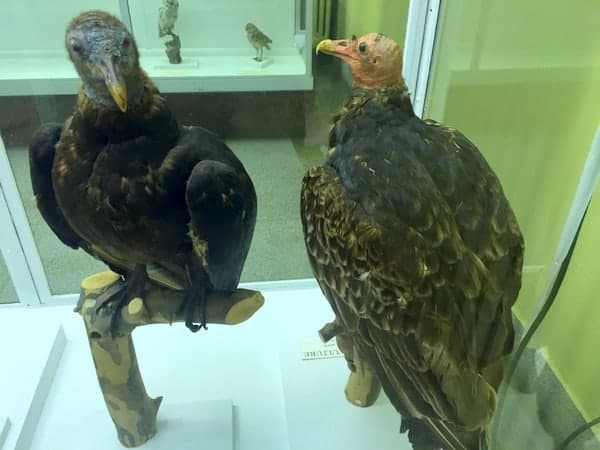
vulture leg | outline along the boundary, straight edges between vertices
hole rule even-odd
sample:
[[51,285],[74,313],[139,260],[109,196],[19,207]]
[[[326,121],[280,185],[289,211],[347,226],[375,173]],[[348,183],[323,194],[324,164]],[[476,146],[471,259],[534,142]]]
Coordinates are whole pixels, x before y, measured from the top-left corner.
[[[208,290],[210,286],[210,281],[207,276],[206,272],[197,259],[193,259],[190,264],[186,267],[188,277],[189,285],[179,310],[184,312],[185,324],[188,329],[193,332],[197,332],[202,328],[206,328],[206,301]],[[199,311],[199,320],[196,319],[198,309]]]
[[125,282],[118,292],[100,304],[97,308],[97,312],[106,307],[109,307],[111,311],[110,331],[113,338],[116,334],[118,321],[122,310],[129,303],[131,299],[138,297],[143,299],[143,292],[147,278],[146,267],[144,264],[136,264],[134,270],[125,276]]
[[[190,286],[188,298],[184,300],[188,328],[195,330],[192,321],[195,309],[199,306],[204,308],[204,300],[208,289],[228,295],[233,293],[237,287],[252,237],[254,219],[256,215],[256,203],[247,201],[255,195],[253,187],[245,174],[241,174],[227,164],[211,160],[205,160],[196,164],[188,180],[186,191],[186,200],[190,216],[189,233],[193,246],[193,253],[188,264],[188,275]],[[204,324],[204,313],[201,320]]]

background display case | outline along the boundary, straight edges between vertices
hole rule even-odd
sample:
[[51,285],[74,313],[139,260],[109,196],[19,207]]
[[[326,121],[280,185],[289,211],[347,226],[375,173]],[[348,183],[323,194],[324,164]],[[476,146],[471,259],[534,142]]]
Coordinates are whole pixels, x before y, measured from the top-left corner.
[[[0,95],[48,95],[71,94],[79,85],[79,80],[64,51],[64,30],[69,21],[81,10],[101,8],[118,16],[132,31],[136,37],[141,56],[141,64],[163,92],[203,92],[301,90],[311,89],[313,84],[311,65],[312,41],[312,2],[304,0],[269,0],[253,2],[199,2],[181,1],[175,29],[181,41],[182,63],[170,64],[165,54],[164,44],[169,37],[158,38],[158,20],[161,1],[113,0],[100,3],[91,0],[75,3],[64,0],[53,3],[51,8],[39,0],[22,2],[9,2],[6,6],[6,21],[0,32]],[[273,41],[271,49],[265,51],[265,61],[261,64],[253,61],[254,51],[246,39],[245,24],[255,22]]]
[[[518,344],[531,327],[542,305],[552,296],[554,303],[526,346],[510,384],[502,387],[491,450],[557,449],[574,430],[600,416],[599,365],[595,343],[599,341],[597,289],[600,209],[596,187],[600,170],[600,138],[597,106],[600,102],[600,5],[583,0],[567,3],[556,2],[401,0],[260,0],[216,2],[181,0],[175,30],[181,40],[182,64],[170,64],[156,26],[161,0],[53,1],[5,1],[0,36],[0,412],[0,450],[103,449],[120,448],[98,387],[81,318],[72,312],[82,278],[105,268],[81,251],[74,252],[58,242],[37,211],[30,184],[27,144],[39,123],[64,120],[72,110],[80,83],[64,49],[64,30],[70,19],[83,9],[102,8],[120,17],[131,29],[140,48],[142,65],[164,94],[180,123],[205,126],[223,137],[245,165],[255,183],[259,202],[256,230],[242,278],[243,286],[263,291],[266,304],[247,322],[234,327],[210,325],[207,332],[191,336],[181,324],[142,328],[133,335],[148,393],[166,396],[158,417],[159,435],[144,448],[274,449],[411,449],[406,436],[399,434],[399,417],[383,394],[371,408],[359,409],[347,403],[343,393],[348,371],[340,351],[320,344],[316,331],[334,316],[310,273],[299,217],[299,188],[305,170],[323,161],[331,117],[351,91],[348,71],[330,57],[313,54],[318,39],[382,31],[405,45],[403,70],[416,112],[460,129],[478,146],[499,177],[521,225],[526,243],[523,287],[513,311]],[[264,63],[257,63],[243,27],[252,21],[274,41]],[[600,427],[589,427],[563,449],[600,450]]]

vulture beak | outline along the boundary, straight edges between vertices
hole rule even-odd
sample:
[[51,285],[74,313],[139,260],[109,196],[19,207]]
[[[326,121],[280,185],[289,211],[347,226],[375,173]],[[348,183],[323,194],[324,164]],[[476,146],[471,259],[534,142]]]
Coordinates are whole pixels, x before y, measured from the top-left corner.
[[127,108],[127,89],[125,81],[121,75],[117,65],[115,63],[115,59],[111,56],[102,59],[101,69],[105,77],[105,82],[108,90],[116,104],[122,112],[125,112]]
[[336,56],[344,60],[353,59],[355,58],[355,40],[349,39],[333,40],[328,39],[320,41],[316,48],[317,55],[320,52],[331,55]]

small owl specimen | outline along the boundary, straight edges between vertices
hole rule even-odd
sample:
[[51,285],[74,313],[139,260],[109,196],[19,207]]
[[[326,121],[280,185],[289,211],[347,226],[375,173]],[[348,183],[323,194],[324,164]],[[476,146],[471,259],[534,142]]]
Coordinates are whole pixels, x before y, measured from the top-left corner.
[[245,28],[247,35],[248,40],[252,46],[256,49],[256,55],[253,59],[259,62],[262,61],[263,49],[266,48],[270,50],[271,39],[261,31],[252,23],[248,23]]
[[159,9],[159,16],[158,25],[159,37],[164,37],[164,36],[172,34],[178,17],[179,1],[177,0],[163,0],[162,5]]

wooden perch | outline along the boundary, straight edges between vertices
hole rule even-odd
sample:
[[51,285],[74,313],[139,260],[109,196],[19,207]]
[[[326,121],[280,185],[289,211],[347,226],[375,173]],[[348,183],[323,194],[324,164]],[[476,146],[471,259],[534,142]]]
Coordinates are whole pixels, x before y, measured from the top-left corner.
[[[141,376],[131,334],[136,327],[150,324],[179,322],[184,320],[183,314],[177,313],[183,297],[183,291],[165,287],[152,280],[147,281],[144,293],[144,299],[134,298],[123,308],[115,338],[110,335],[110,307],[98,309],[99,305],[118,291],[124,281],[116,274],[107,270],[82,280],[80,297],[75,311],[80,313],[83,318],[100,386],[106,405],[117,430],[119,440],[126,447],[135,447],[141,445],[153,437],[156,432],[156,415],[163,397],[153,399],[148,396]],[[212,323],[234,325],[247,320],[263,305],[264,299],[259,292],[239,288],[232,296],[227,297],[216,294],[209,295],[207,300],[206,315],[206,323]]]
[[356,350],[353,362],[356,369],[350,373],[345,390],[346,399],[355,406],[364,407],[368,407],[375,403],[381,391],[381,385],[372,368],[363,360],[359,357]]
[[344,355],[351,372],[349,376],[345,390],[345,394],[348,401],[356,406],[363,407],[370,407],[377,399],[381,390],[381,386],[373,370],[365,361],[361,359],[356,350],[349,335],[345,333],[344,325],[337,319],[323,326],[319,332],[322,341],[326,342],[335,337],[339,349]]
[[319,331],[319,335],[322,341],[323,342],[327,342],[334,337],[338,336],[339,334],[343,333],[344,329],[337,319],[324,325]]

